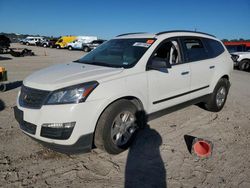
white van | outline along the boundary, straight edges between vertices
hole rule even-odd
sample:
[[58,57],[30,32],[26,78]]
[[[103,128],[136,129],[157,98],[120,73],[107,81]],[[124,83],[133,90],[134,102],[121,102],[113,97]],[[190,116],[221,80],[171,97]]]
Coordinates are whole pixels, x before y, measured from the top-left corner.
[[95,40],[97,40],[97,37],[95,36],[78,36],[76,40],[72,42],[67,44],[67,46],[69,50],[78,49],[82,49],[83,44],[85,43],[89,43]]

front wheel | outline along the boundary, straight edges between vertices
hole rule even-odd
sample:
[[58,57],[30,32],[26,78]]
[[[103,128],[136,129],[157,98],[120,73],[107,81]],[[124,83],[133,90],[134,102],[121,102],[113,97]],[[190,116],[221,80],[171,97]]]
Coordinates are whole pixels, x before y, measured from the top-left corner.
[[226,101],[230,85],[229,81],[225,78],[221,78],[218,82],[213,92],[210,96],[208,100],[205,104],[205,106],[204,106],[206,110],[214,112],[218,112],[219,111],[223,108]]
[[57,45],[56,48],[59,49],[60,49],[60,45]]
[[135,105],[131,102],[127,100],[119,100],[110,105],[102,114],[99,119],[97,125],[94,138],[94,143],[98,148],[106,151],[111,154],[116,154],[120,153],[128,148],[132,142],[135,136],[135,134],[139,127],[136,116],[137,109]]
[[243,60],[239,62],[239,69],[243,71],[243,70],[247,70],[249,67],[250,62],[247,60]]

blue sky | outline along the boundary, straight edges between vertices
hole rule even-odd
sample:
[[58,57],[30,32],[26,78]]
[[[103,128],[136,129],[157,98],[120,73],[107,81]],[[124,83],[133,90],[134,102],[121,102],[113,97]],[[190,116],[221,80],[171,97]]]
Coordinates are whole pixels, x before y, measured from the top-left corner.
[[184,1],[178,0],[125,0],[121,1],[117,0],[91,0],[91,1],[77,0],[0,0],[0,32],[10,32],[26,34],[36,34],[52,36],[70,35],[96,35],[102,38],[111,38],[122,33],[143,31],[152,33],[161,31],[178,29],[192,30],[196,29],[205,32],[216,35],[219,39],[228,38],[228,39],[241,38],[250,39],[250,0],[188,0]]

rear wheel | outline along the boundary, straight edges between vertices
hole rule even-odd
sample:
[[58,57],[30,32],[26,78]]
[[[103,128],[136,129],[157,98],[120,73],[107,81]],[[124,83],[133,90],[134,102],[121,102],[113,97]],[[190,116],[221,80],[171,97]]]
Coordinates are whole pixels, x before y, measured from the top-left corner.
[[59,49],[60,49],[60,45],[57,45],[56,48]]
[[85,52],[89,52],[89,47],[85,46],[84,48],[83,46],[83,51]]
[[71,50],[72,50],[72,46],[69,46],[68,49]]
[[129,147],[133,140],[135,136],[135,134],[139,127],[136,116],[137,108],[133,103],[129,101],[124,99],[125,100],[120,100],[112,104],[103,112],[98,121],[95,133],[94,142],[97,147],[111,154],[117,154],[125,150]]
[[229,81],[225,78],[221,78],[218,82],[213,92],[210,96],[207,102],[205,103],[204,108],[209,111],[216,112],[220,111],[223,108],[226,101],[230,85]]
[[48,46],[45,44],[43,44],[43,47],[46,48]]

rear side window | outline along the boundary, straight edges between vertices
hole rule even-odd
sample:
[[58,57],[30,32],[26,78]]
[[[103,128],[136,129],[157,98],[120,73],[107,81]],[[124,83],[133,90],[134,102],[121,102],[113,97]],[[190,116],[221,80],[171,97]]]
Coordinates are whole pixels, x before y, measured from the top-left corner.
[[189,63],[191,61],[196,61],[203,60],[208,58],[208,54],[207,50],[200,39],[196,38],[189,38],[185,39],[184,37],[183,41],[183,45],[185,50],[186,59]]
[[213,58],[218,56],[224,52],[225,50],[221,43],[218,41],[211,39],[204,39],[204,40],[208,46],[209,54],[209,58]]

